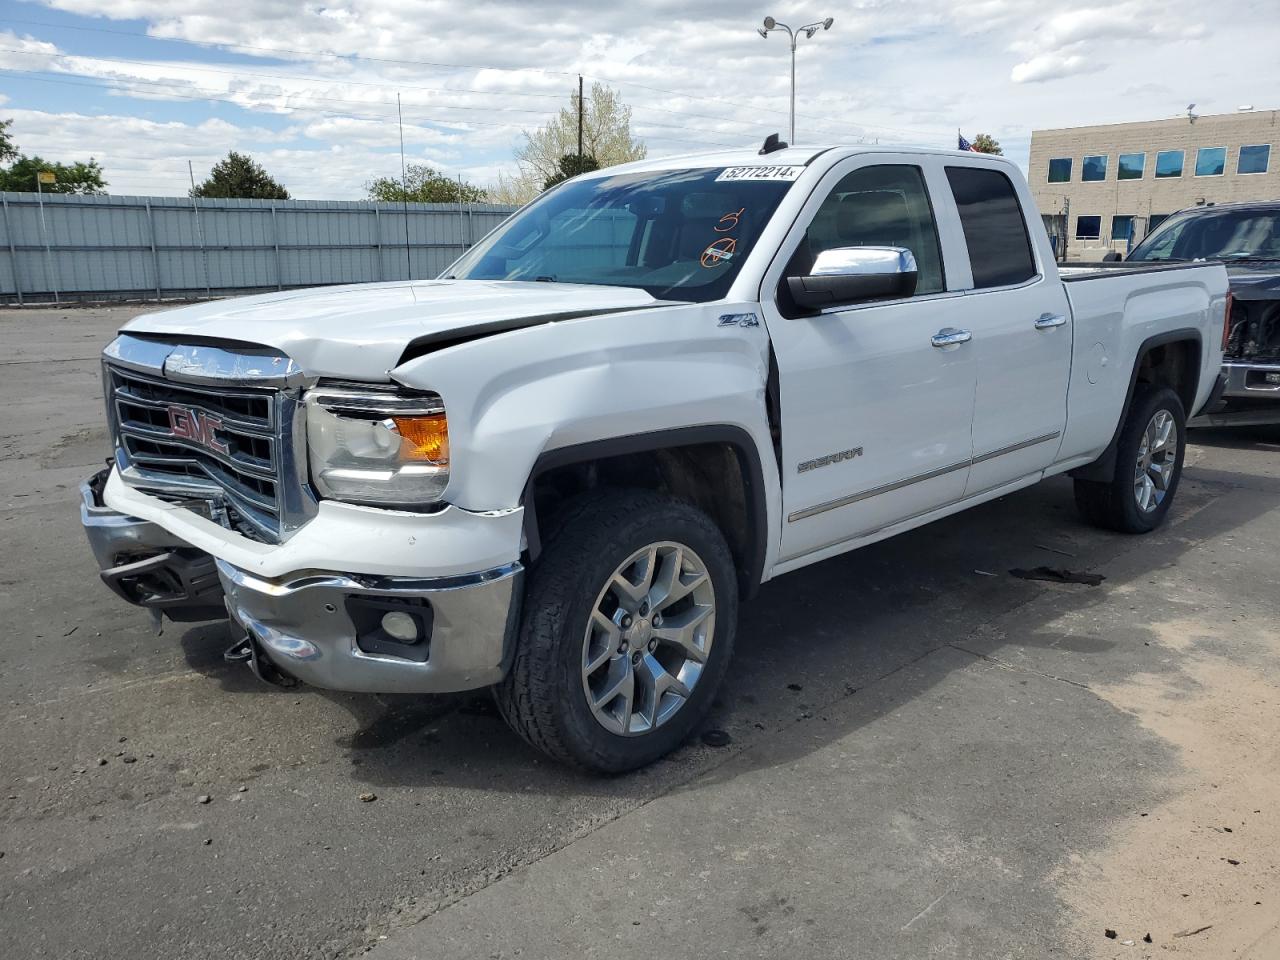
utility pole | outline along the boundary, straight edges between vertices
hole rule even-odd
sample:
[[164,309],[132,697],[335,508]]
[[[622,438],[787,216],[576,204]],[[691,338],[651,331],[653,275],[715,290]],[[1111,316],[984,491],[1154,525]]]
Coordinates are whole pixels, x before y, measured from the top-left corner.
[[409,224],[408,197],[404,148],[403,121],[400,95],[397,91],[397,110],[399,126],[400,154],[402,177],[402,208],[404,224],[406,266],[406,280],[412,279],[412,271]]
[[56,178],[52,171],[38,170],[36,179],[39,209],[40,231],[44,242],[46,274],[54,295],[55,304],[60,304],[58,285],[51,255],[50,245],[45,216],[42,185],[46,183],[56,183]]
[[583,123],[584,107],[583,103],[584,91],[583,77],[579,74],[578,101],[578,134],[577,153],[579,160],[579,173],[581,168],[581,162],[583,154]]
[[206,244],[203,232],[196,190],[192,161],[188,160],[189,177],[191,184],[191,190],[192,206],[198,240],[200,245],[204,277],[206,284],[206,295],[211,297],[211,281]]

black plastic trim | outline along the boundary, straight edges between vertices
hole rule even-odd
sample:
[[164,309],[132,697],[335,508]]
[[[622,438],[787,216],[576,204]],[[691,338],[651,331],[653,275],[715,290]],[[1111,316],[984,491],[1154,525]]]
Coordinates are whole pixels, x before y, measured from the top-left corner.
[[479,324],[460,330],[448,330],[415,338],[405,348],[395,366],[437,351],[497,334],[551,323],[681,305],[680,302],[655,300],[651,303],[633,306],[561,312],[505,319]]
[[1222,398],[1228,384],[1228,378],[1225,371],[1220,371],[1217,376],[1214,387],[1205,403],[1196,411],[1192,414],[1189,414],[1188,419],[1200,415],[1214,407]]
[[[1153,349],[1173,342],[1194,341],[1197,350],[1193,365],[1195,380],[1189,392],[1193,401],[1198,392],[1203,344],[1203,338],[1200,331],[1194,328],[1182,328],[1150,337],[1142,342],[1135,358],[1124,403],[1110,442],[1099,458],[1087,465],[1068,471],[1069,476],[1082,480],[1110,481],[1114,474],[1116,454],[1120,435],[1136,389],[1138,374],[1144,357]],[[1189,420],[1192,414],[1189,410],[1187,414]]]
[[748,564],[746,569],[739,570],[740,589],[744,598],[750,597],[759,586],[763,573],[769,528],[762,463],[754,439],[744,428],[728,424],[715,424],[663,430],[593,441],[546,451],[536,461],[526,488],[524,500],[524,517],[525,535],[531,560],[536,559],[535,545],[540,549],[538,522],[531,494],[534,482],[539,475],[559,467],[617,456],[713,443],[728,443],[739,456],[749,523],[746,552]]

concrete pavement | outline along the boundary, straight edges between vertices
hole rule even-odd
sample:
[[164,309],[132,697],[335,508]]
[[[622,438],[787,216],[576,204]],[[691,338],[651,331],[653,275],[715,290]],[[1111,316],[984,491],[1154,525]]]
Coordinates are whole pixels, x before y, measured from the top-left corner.
[[[711,722],[733,738],[720,750],[696,742],[642,774],[604,781],[554,768],[508,733],[483,696],[412,698],[273,691],[221,662],[222,626],[167,627],[163,637],[100,586],[76,519],[75,486],[105,454],[96,353],[129,308],[0,313],[0,610],[9,629],[0,646],[0,851],[0,936],[10,957],[297,957],[357,955],[372,946],[374,957],[710,956],[953,957],[1275,957],[1280,904],[1275,807],[1280,654],[1274,585],[1280,568],[1280,434],[1197,434],[1171,525],[1145,539],[1103,535],[1076,520],[1067,481],[1059,480],[777,581],[743,609],[738,652]],[[1104,573],[1099,588],[1016,581],[1006,571],[1045,563]]]

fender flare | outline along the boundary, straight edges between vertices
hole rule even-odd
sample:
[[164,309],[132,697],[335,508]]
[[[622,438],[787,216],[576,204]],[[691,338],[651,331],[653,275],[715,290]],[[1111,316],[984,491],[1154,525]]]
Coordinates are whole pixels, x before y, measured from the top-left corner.
[[541,551],[541,539],[532,493],[537,478],[552,469],[609,457],[714,443],[727,444],[737,455],[741,471],[748,524],[742,569],[738,571],[740,590],[744,600],[753,595],[761,582],[766,557],[769,522],[762,461],[755,440],[745,428],[729,424],[705,425],[668,429],[590,441],[544,451],[537,459],[526,483],[522,500],[526,544],[531,563]]
[[1107,482],[1113,479],[1119,438],[1135,392],[1143,359],[1154,349],[1171,343],[1189,341],[1194,344],[1194,353],[1188,366],[1190,375],[1189,401],[1186,412],[1189,421],[1195,413],[1190,408],[1198,394],[1203,352],[1203,337],[1201,331],[1195,328],[1182,328],[1151,336],[1142,342],[1135,357],[1124,402],[1111,439],[1103,453],[1094,461],[1084,466],[1068,471],[1068,475],[1076,479]]

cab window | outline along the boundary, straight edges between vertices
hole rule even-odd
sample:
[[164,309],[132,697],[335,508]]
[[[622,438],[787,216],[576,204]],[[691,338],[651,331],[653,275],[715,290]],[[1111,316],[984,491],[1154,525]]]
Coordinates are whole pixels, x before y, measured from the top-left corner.
[[907,165],[876,165],[855,170],[839,181],[817,211],[786,271],[788,277],[810,273],[815,256],[828,249],[867,246],[903,247],[911,251],[917,264],[916,296],[941,292],[944,288],[943,267],[937,231],[921,168]]

